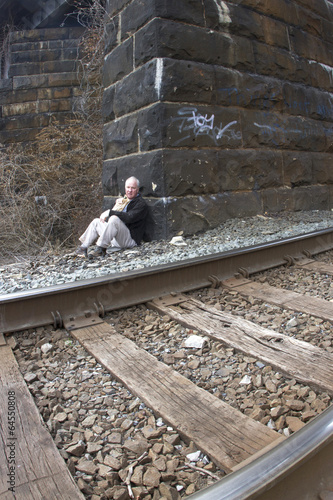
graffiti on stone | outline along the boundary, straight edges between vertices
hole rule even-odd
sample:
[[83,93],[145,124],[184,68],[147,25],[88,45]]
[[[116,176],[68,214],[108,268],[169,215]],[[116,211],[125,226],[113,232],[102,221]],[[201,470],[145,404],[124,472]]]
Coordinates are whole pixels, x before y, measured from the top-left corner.
[[177,145],[183,141],[191,137],[192,133],[195,137],[202,136],[207,136],[211,138],[217,146],[222,138],[229,140],[241,140],[241,132],[233,130],[233,128],[237,123],[236,119],[224,125],[220,122],[219,124],[215,124],[215,115],[201,114],[196,107],[183,107],[178,112],[178,116],[172,119],[173,122],[177,122],[179,133],[186,133],[188,134],[177,141]]

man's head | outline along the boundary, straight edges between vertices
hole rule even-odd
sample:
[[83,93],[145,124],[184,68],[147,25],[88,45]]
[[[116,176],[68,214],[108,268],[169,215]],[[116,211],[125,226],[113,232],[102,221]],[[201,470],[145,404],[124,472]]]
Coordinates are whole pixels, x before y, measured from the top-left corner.
[[134,199],[137,195],[139,191],[139,182],[136,178],[132,176],[133,177],[128,178],[125,183],[125,192],[128,199],[130,200]]

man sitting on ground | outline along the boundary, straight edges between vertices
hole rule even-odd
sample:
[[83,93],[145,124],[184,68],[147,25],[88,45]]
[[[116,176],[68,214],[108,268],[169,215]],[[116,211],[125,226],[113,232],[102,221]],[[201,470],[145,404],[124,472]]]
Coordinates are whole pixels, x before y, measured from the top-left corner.
[[127,248],[131,248],[141,243],[145,231],[148,208],[146,203],[141,196],[139,192],[139,181],[134,177],[129,177],[125,183],[125,197],[117,199],[113,208],[102,213],[100,217],[93,220],[79,239],[82,244],[76,251],[77,255],[88,257],[88,247],[96,241],[97,248],[90,256],[102,257],[106,255],[107,248],[111,245],[114,247]]

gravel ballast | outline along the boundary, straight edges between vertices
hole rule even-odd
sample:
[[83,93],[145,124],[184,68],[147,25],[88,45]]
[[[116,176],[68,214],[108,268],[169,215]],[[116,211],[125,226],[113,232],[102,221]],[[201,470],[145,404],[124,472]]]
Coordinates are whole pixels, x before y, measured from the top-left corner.
[[238,219],[230,219],[218,227],[201,234],[185,238],[181,235],[168,241],[156,241],[145,243],[132,249],[115,251],[109,248],[106,258],[83,259],[75,255],[75,252],[51,253],[46,256],[30,258],[17,258],[14,263],[0,265],[0,294],[5,294],[17,292],[24,290],[44,287],[97,277],[115,273],[147,268],[154,266],[241,248],[294,236],[328,228],[333,226],[333,213],[329,211],[309,211],[250,217]]

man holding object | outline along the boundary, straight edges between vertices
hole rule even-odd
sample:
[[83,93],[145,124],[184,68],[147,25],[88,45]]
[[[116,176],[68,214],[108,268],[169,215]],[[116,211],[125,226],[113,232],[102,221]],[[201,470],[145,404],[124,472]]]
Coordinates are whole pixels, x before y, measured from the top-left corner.
[[125,196],[122,198],[118,198],[112,209],[109,209],[102,213],[100,217],[93,220],[79,239],[82,244],[75,253],[80,256],[88,257],[88,247],[96,241],[97,248],[90,256],[102,257],[106,255],[106,251],[109,246],[124,248],[131,248],[141,243],[145,231],[148,208],[146,203],[141,196],[139,192],[139,181],[134,177],[129,177],[125,183]]

